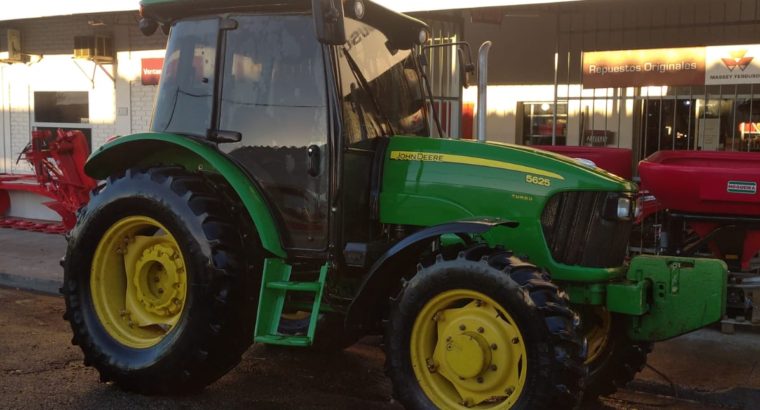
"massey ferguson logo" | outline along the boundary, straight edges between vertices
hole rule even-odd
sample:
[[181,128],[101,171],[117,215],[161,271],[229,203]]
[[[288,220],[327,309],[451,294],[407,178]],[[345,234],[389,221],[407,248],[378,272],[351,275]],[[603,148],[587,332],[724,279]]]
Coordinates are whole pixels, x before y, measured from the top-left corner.
[[748,194],[753,195],[757,193],[757,183],[752,181],[729,181],[727,187],[727,193]]
[[739,49],[730,53],[731,58],[722,58],[723,63],[729,70],[733,72],[737,67],[742,71],[746,69],[754,59],[753,57],[746,57],[747,50],[743,49]]

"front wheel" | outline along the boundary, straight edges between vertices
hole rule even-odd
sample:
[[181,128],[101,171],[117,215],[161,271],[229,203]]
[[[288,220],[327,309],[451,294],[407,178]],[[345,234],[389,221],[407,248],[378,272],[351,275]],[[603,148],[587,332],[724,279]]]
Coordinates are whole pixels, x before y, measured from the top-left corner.
[[242,353],[251,343],[256,310],[258,277],[253,273],[262,265],[255,249],[247,253],[229,204],[222,200],[222,191],[201,175],[188,173],[177,167],[144,170],[129,170],[122,176],[109,179],[105,186],[94,193],[89,204],[80,214],[78,223],[71,234],[64,265],[64,285],[62,289],[66,303],[66,315],[74,334],[72,342],[80,346],[84,354],[85,364],[96,367],[103,381],[112,381],[126,389],[143,393],[177,393],[198,390],[222,376],[238,362]]
[[623,316],[615,316],[603,307],[579,306],[577,310],[581,317],[581,327],[578,331],[588,339],[588,355],[586,361],[589,371],[584,395],[584,399],[589,401],[594,400],[600,396],[605,396],[615,393],[619,387],[624,386],[635,378],[636,374],[645,368],[648,353],[652,351],[652,343],[632,341],[627,334],[627,323]]
[[440,257],[431,265],[423,268],[404,286],[392,307],[386,334],[387,365],[397,399],[409,409],[520,409],[573,407],[580,398],[581,379],[584,375],[583,360],[584,350],[582,341],[575,336],[576,316],[567,306],[567,298],[548,280],[548,276],[535,267],[524,263],[507,252],[475,247],[449,261]]

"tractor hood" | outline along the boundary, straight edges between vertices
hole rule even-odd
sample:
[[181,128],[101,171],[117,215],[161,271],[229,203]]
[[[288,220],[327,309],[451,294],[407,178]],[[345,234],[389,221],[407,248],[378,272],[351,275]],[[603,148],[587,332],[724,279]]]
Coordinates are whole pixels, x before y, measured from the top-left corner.
[[499,217],[509,219],[524,217],[535,217],[553,194],[569,191],[635,192],[637,188],[635,184],[598,168],[592,168],[565,156],[515,145],[496,143],[479,143],[475,141],[410,137],[392,137],[386,153],[381,201],[381,221],[385,223],[421,225],[426,226],[470,217]]
[[[599,169],[591,168],[565,156],[514,145],[457,140],[410,137],[391,137],[385,155],[382,188],[379,201],[381,222],[387,224],[431,226],[453,221],[475,218],[498,218],[519,223],[515,229],[497,228],[483,235],[492,244],[505,244],[512,250],[550,271],[556,280],[592,281],[607,280],[620,274],[634,213],[632,195],[637,189],[636,184]],[[619,217],[620,204],[629,206],[625,215]]]

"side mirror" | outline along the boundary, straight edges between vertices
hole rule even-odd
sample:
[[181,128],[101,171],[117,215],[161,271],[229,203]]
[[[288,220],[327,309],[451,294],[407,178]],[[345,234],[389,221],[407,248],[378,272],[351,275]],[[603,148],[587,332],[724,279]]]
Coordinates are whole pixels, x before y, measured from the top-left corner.
[[142,18],[139,22],[139,28],[143,35],[147,36],[151,36],[155,33],[159,26],[158,22],[150,18]]
[[315,24],[317,39],[322,43],[330,45],[342,45],[346,43],[346,38],[344,16],[343,4],[342,0],[312,0],[312,8]]

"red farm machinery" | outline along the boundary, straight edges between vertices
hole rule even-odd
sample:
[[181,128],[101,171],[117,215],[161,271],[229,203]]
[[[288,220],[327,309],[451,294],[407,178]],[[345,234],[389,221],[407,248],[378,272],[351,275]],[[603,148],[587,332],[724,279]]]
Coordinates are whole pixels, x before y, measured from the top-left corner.
[[[760,152],[671,151],[658,151],[639,163],[640,190],[637,223],[632,235],[630,245],[631,253],[713,257],[725,261],[730,270],[727,303],[727,318],[723,321],[724,329],[730,329],[735,324],[747,324],[760,325],[760,194],[757,189],[760,182]],[[547,146],[542,149],[575,158],[628,179],[632,179],[631,166],[632,151],[628,149],[593,147]]]
[[760,183],[760,152],[660,151],[641,161],[638,168],[641,181],[641,248],[647,252],[684,256],[709,256],[724,260],[730,269],[727,308],[727,318],[723,322],[729,330],[734,323],[760,325],[760,195],[757,188]]
[[[85,174],[83,167],[89,153],[89,147],[85,136],[81,131],[60,129],[54,134],[49,130],[39,130],[33,131],[31,140],[18,157],[17,162],[23,159],[32,166],[35,174],[0,174],[0,228],[9,228],[32,231],[63,234],[72,229],[76,221],[76,211],[88,201],[90,191],[97,183]],[[13,199],[17,193],[31,193],[46,199],[44,205],[60,216],[60,221],[45,221],[28,219],[12,216],[14,208]]]

